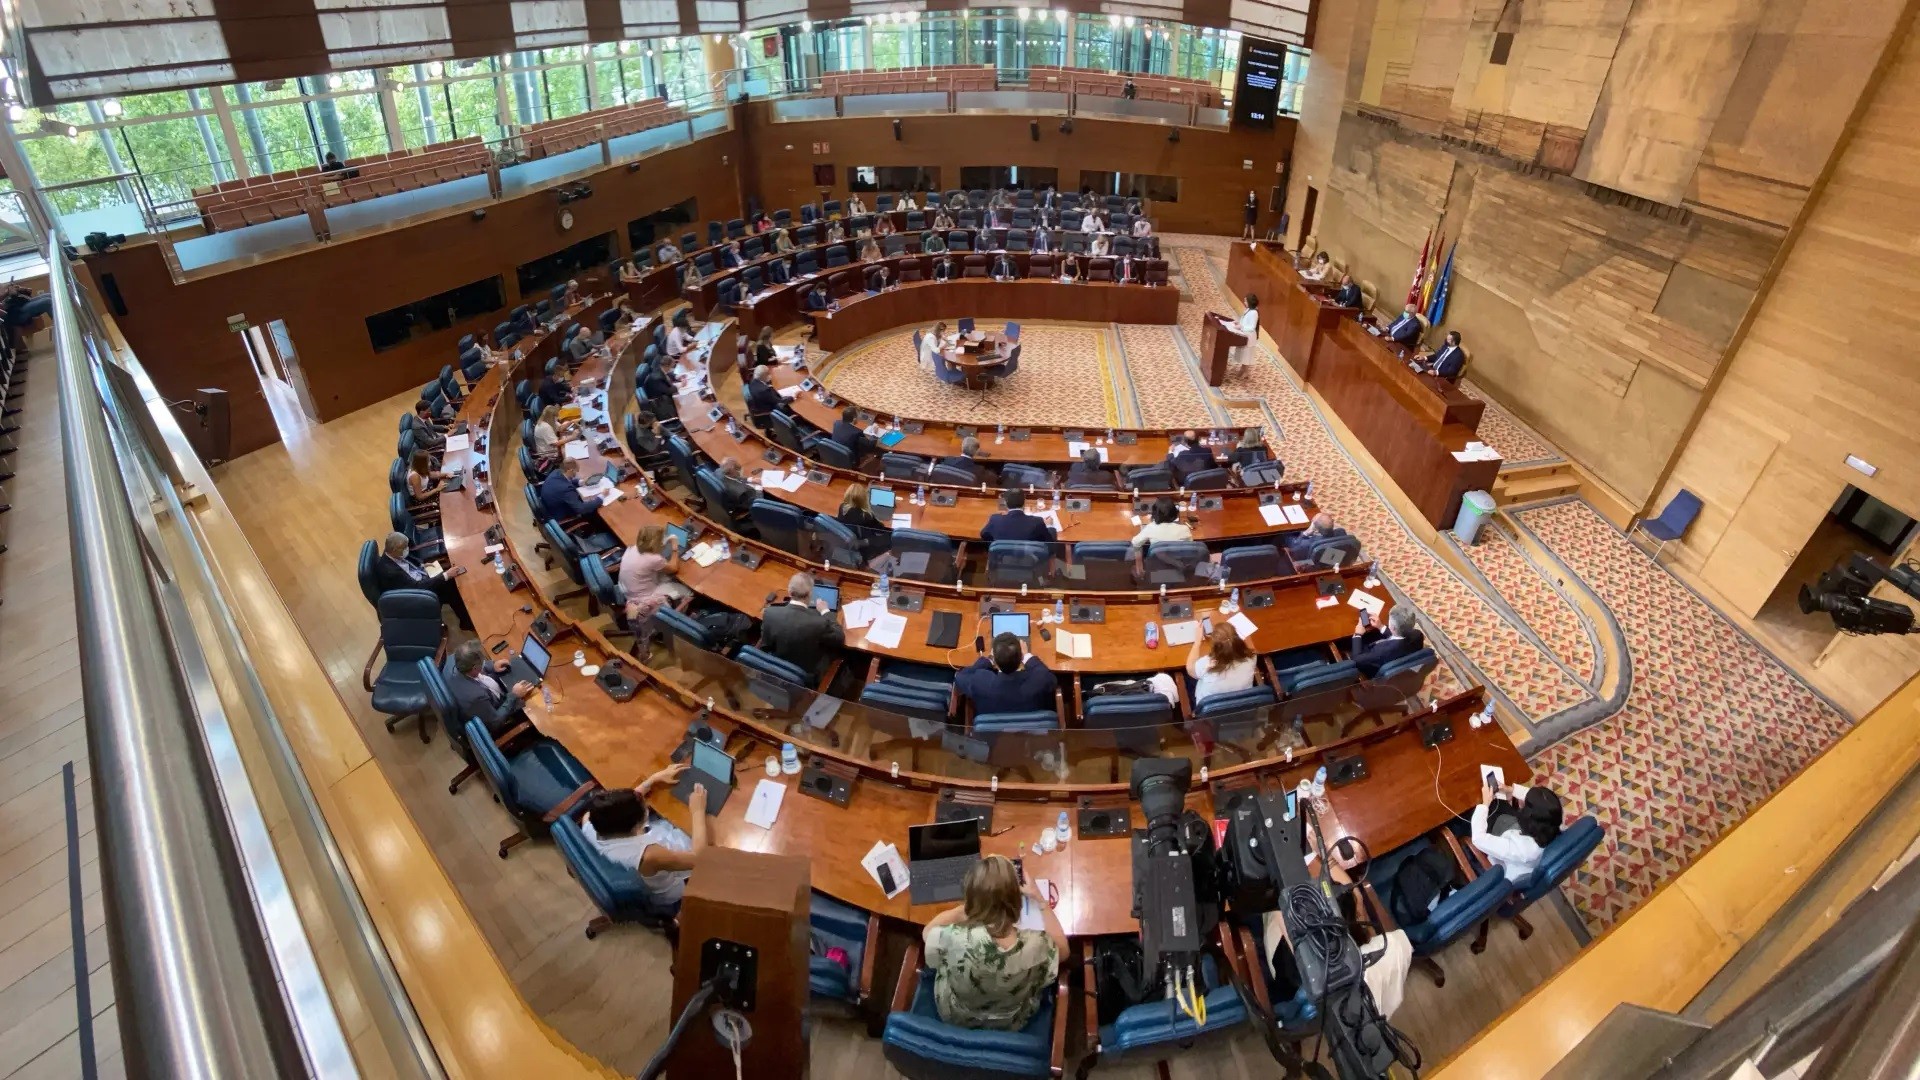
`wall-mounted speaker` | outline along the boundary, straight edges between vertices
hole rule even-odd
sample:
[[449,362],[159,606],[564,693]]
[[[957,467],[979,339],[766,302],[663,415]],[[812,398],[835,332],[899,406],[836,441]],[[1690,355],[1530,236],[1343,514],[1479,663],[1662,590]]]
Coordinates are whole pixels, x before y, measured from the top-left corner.
[[902,141],[902,127],[900,119],[896,118],[892,120],[892,130],[895,141]]
[[101,273],[99,277],[102,292],[112,314],[118,317],[127,315],[128,311],[114,275],[110,273]]
[[1030,121],[1030,134],[1032,141],[1038,142],[1040,138],[1039,126],[1037,121]]

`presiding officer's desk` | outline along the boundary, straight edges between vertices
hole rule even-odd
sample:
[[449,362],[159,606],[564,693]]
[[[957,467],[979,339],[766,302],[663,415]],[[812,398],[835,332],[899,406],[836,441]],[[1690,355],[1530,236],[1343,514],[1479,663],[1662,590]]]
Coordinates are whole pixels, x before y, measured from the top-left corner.
[[[1411,354],[1385,338],[1368,332],[1355,310],[1324,305],[1319,290],[1293,273],[1286,255],[1269,244],[1233,243],[1227,272],[1230,289],[1259,296],[1263,309],[1283,310],[1289,361],[1320,394],[1432,526],[1440,529],[1452,526],[1465,491],[1490,489],[1502,463],[1497,459],[1462,461],[1455,457],[1473,441],[1485,405],[1445,379],[1413,371],[1407,364]],[[1306,305],[1325,307],[1327,314],[1308,317]],[[1311,327],[1311,342],[1300,340]]]
[[[877,840],[905,844],[907,827],[932,821],[943,790],[994,802],[993,832],[982,840],[985,852],[1024,855],[1028,874],[1054,881],[1061,895],[1057,912],[1069,935],[1132,933],[1130,846],[1122,839],[1079,838],[1041,856],[1030,849],[1040,830],[1085,799],[1100,807],[1126,803],[1126,784],[1056,779],[1062,761],[1074,773],[1076,753],[1113,753],[1113,734],[1103,733],[1107,745],[1078,745],[1064,734],[1053,758],[1027,757],[1028,782],[1014,769],[941,752],[925,755],[931,764],[965,766],[951,771],[916,770],[904,750],[914,745],[942,749],[951,731],[913,733],[907,717],[870,725],[905,731],[891,752],[883,745],[862,753],[832,739],[847,714],[874,711],[744,672],[720,656],[704,671],[649,666],[614,646],[597,620],[583,620],[552,604],[553,594],[540,577],[530,521],[475,502],[478,490],[511,484],[519,408],[502,390],[523,369],[492,368],[472,387],[458,414],[485,442],[447,455],[442,467],[459,470],[484,457],[489,477],[439,498],[449,564],[483,643],[518,645],[538,616],[548,611],[559,630],[545,687],[553,703],[536,694],[525,711],[535,729],[565,745],[604,786],[630,786],[666,765],[697,712],[711,700],[707,718],[739,761],[737,790],[711,822],[713,842],[737,848],[807,856],[815,889],[884,916],[925,923],[945,905],[911,906],[905,892],[887,900],[858,861]],[[1292,761],[1268,758],[1213,769],[1206,783],[1196,775],[1187,804],[1211,817],[1215,787],[1292,787],[1333,751],[1361,752],[1369,766],[1369,778],[1328,791],[1327,837],[1355,834],[1377,853],[1392,849],[1472,806],[1478,797],[1478,763],[1499,764],[1514,781],[1530,774],[1497,724],[1474,729],[1465,720],[1483,701],[1475,689],[1440,704],[1434,714],[1451,720],[1455,734],[1442,756],[1423,749],[1412,717],[1342,740],[1296,749]],[[854,778],[846,807],[791,791],[770,829],[743,820],[762,761],[798,737],[814,763]],[[632,700],[618,703],[568,660],[577,649],[592,666],[617,660],[641,682]],[[531,585],[512,592],[485,557],[489,527],[503,526],[506,559],[532,576]],[[653,807],[683,828],[689,823],[685,806],[663,791],[652,795]],[[1187,737],[1176,726],[1164,744],[1174,752]],[[615,354],[626,351],[632,335],[615,338]],[[551,342],[540,342],[527,355],[551,352]],[[629,496],[613,508],[640,506]],[[634,476],[621,485],[631,496]]]

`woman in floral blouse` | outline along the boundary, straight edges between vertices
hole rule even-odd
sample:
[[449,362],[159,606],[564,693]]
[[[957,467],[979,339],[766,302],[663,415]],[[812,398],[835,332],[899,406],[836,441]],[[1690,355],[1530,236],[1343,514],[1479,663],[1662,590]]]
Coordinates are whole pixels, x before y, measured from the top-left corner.
[[942,1021],[962,1027],[1019,1030],[1031,1021],[1044,996],[1055,985],[1061,956],[1068,951],[1068,939],[1050,906],[1030,885],[1023,891],[1039,914],[1044,930],[1021,929],[1017,925],[1022,913],[1022,891],[1014,864],[1005,856],[989,855],[973,866],[965,879],[962,904],[930,920],[924,934],[926,964],[935,974],[935,1003]]

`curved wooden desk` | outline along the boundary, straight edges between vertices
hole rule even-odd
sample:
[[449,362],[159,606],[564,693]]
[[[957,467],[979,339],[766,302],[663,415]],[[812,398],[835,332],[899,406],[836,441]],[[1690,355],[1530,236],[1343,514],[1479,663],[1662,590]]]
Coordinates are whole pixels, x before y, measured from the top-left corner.
[[[846,808],[795,793],[784,802],[774,827],[762,830],[743,821],[749,799],[738,793],[712,821],[714,842],[748,850],[806,855],[811,861],[814,888],[887,917],[923,922],[940,911],[938,905],[911,906],[905,893],[887,901],[858,862],[876,839],[904,843],[907,826],[932,821],[941,788],[970,790],[995,799],[995,833],[983,840],[984,851],[1025,856],[1028,873],[1052,880],[1061,892],[1058,914],[1069,935],[1132,933],[1129,845],[1121,840],[1077,839],[1044,856],[1022,849],[1083,796],[1111,805],[1126,799],[1124,784],[1000,783],[992,794],[986,781],[912,772],[815,744],[810,756],[848,771],[857,780]],[[515,593],[484,559],[488,528],[502,525],[509,561],[528,568],[534,535],[523,517],[503,520],[496,508],[480,509],[475,498],[492,480],[440,497],[449,564],[482,641],[517,643],[545,610],[561,628],[547,682],[554,704],[534,698],[526,712],[538,731],[563,743],[605,786],[631,785],[666,764],[702,701],[726,696],[714,686],[693,691],[613,647],[599,626],[554,607],[541,582]],[[1477,763],[1500,763],[1516,781],[1530,774],[1497,725],[1472,730],[1464,721],[1483,699],[1476,689],[1440,705],[1458,733],[1440,762],[1429,760],[1409,719],[1337,743],[1297,751],[1291,763],[1268,760],[1214,770],[1209,784],[1196,779],[1187,804],[1211,817],[1214,785],[1289,787],[1311,772],[1330,749],[1362,750],[1369,761],[1370,778],[1329,792],[1328,836],[1357,835],[1375,851],[1386,851],[1438,825],[1477,798]],[[506,372],[494,368],[472,388],[459,413],[484,440],[472,450],[448,454],[444,468],[462,468],[484,460],[492,477],[510,471],[520,410],[501,390]],[[741,762],[740,786],[759,781],[759,764],[791,735],[717,699],[709,718]],[[592,665],[618,658],[642,678],[635,698],[618,704],[565,659],[577,648]],[[684,828],[686,807],[662,792],[654,807]],[[624,334],[613,343],[617,351],[629,344]],[[640,505],[625,497],[614,507]]]
[[[815,314],[816,337],[821,348],[835,352],[858,341],[895,328],[963,317],[1015,320],[1026,319],[1102,323],[1173,324],[1178,321],[1179,291],[1169,286],[1126,285],[1100,282],[1061,283],[1057,280],[1027,278],[1002,282],[984,278],[964,278],[948,282],[916,281],[879,294],[859,294],[842,302],[838,311]],[[1014,256],[1025,273],[1024,253]]]

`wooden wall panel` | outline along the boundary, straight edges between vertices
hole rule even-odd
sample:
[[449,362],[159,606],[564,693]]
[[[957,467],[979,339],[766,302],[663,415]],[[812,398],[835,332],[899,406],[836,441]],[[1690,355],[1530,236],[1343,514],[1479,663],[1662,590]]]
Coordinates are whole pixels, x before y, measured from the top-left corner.
[[1528,2],[1520,8],[1520,28],[1516,30],[1506,76],[1510,88],[1503,101],[1503,112],[1525,120],[1586,131],[1613,60],[1629,12],[1633,7],[1632,0],[1548,0],[1540,3]]
[[[1149,124],[1076,118],[1072,135],[1059,133],[1059,118],[994,115],[909,116],[900,118],[902,139],[895,141],[891,121],[885,117],[773,122],[768,103],[749,103],[745,133],[754,143],[755,174],[744,179],[748,192],[769,207],[791,206],[820,198],[812,177],[815,164],[835,165],[835,196],[845,196],[848,170],[857,166],[939,166],[942,188],[958,187],[961,167],[996,165],[1056,167],[1062,189],[1077,189],[1082,169],[1179,176],[1181,181],[1179,202],[1154,202],[1151,212],[1160,231],[1239,234],[1247,190],[1258,192],[1264,210],[1293,141],[1293,123],[1283,118],[1272,132],[1181,129],[1179,143],[1168,142],[1168,128]],[[1029,122],[1039,123],[1039,141],[1033,141]],[[825,144],[827,152],[816,156],[811,152],[815,143]]]
[[[1920,42],[1908,34],[1869,102],[1759,310],[1658,498],[1662,503],[1683,486],[1703,498],[1703,514],[1681,543],[1669,546],[1670,559],[1722,580],[1754,552],[1782,547],[1769,512],[1792,513],[1766,479],[1777,469],[1806,477],[1817,493],[1852,484],[1910,515],[1920,516],[1920,375],[1913,356],[1920,320],[1912,301],[1920,287],[1920,167]],[[1920,666],[1920,641],[1852,638],[1842,635],[1815,661],[1826,685],[1842,687],[1842,705],[1861,710]],[[1766,578],[1756,565],[1734,597],[1748,611],[1777,585],[1784,565]],[[1871,479],[1845,466],[1845,455],[1856,454],[1879,469]]]
[[156,245],[143,244],[85,258],[93,274],[112,273],[129,310],[116,321],[163,394],[177,400],[204,386],[226,389],[232,405],[232,456],[278,441],[277,431],[239,337],[227,331],[226,316],[241,313],[256,325],[284,319],[321,419],[332,419],[427,381],[455,357],[455,342],[476,326],[490,330],[504,312],[374,353],[364,317],[496,274],[503,276],[510,308],[517,298],[516,266],[599,233],[616,232],[616,250],[626,251],[626,222],[693,196],[703,217],[728,218],[741,212],[732,162],[738,160],[738,133],[722,134],[649,158],[637,173],[618,168],[592,177],[594,197],[570,205],[576,220],[571,232],[558,231],[556,198],[549,190],[489,205],[484,221],[462,214],[320,248],[178,285],[172,283]]
[[1365,30],[1373,24],[1374,0],[1356,0],[1350,3],[1316,5],[1315,44],[1295,133],[1287,208],[1290,224],[1287,240],[1296,247],[1303,241],[1310,224],[1304,220],[1307,191],[1311,186],[1325,194],[1331,175],[1344,102],[1359,92],[1365,77],[1364,52]]
[[1639,0],[1626,25],[1574,174],[1584,180],[1675,206],[1686,191],[1757,28],[1764,0]]

